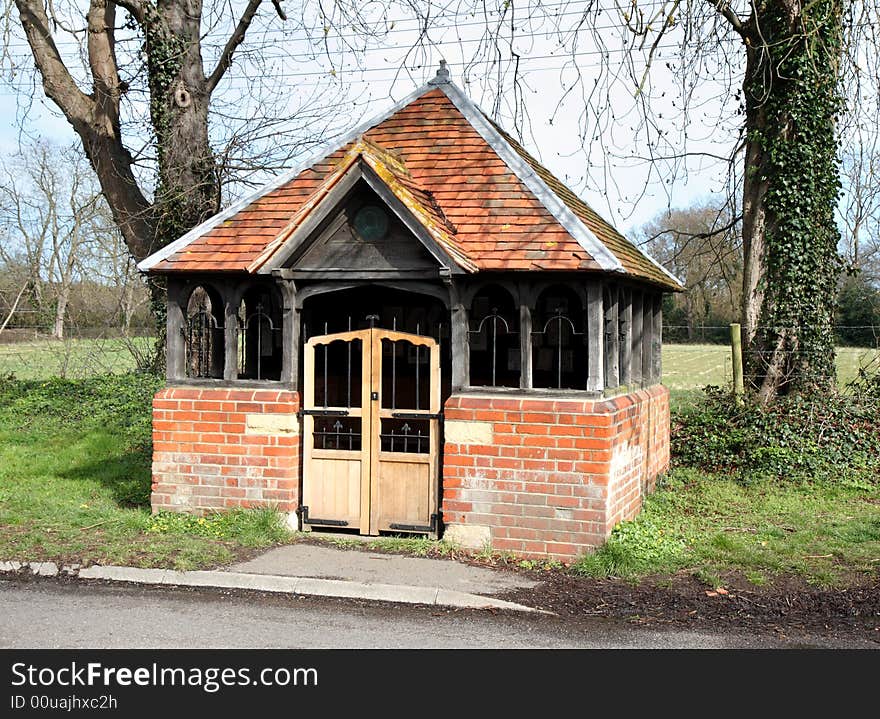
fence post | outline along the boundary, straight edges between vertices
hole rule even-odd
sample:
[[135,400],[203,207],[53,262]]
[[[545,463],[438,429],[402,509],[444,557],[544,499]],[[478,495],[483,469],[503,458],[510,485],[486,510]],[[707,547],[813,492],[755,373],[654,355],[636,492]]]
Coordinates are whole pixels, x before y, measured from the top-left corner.
[[741,337],[741,327],[739,323],[730,323],[730,330],[732,357],[733,383],[734,396],[738,402],[742,402],[742,397],[744,393],[743,367]]

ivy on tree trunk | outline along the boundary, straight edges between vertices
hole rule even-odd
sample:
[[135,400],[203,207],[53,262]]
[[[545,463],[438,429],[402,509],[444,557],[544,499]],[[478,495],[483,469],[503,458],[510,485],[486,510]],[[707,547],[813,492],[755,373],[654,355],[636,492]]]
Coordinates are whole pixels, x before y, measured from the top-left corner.
[[770,401],[779,394],[829,392],[834,388],[834,341],[832,329],[837,279],[841,269],[834,213],[840,192],[837,133],[837,120],[842,108],[839,86],[843,22],[843,0],[766,0],[754,3],[752,15],[742,33],[747,50],[747,70],[744,84],[746,123],[746,152],[743,197],[744,282],[743,311],[747,376],[762,402]]

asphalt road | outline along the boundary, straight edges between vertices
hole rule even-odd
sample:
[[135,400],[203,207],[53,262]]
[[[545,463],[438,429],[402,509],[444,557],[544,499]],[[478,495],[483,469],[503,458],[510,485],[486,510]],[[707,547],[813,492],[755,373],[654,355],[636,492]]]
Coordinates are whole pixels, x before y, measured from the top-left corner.
[[0,647],[5,648],[377,648],[529,648],[873,648],[877,645],[855,636],[768,633],[720,633],[642,626],[589,617],[573,622],[553,617],[374,603],[170,588],[145,588],[32,579],[24,582],[4,579],[0,581]]

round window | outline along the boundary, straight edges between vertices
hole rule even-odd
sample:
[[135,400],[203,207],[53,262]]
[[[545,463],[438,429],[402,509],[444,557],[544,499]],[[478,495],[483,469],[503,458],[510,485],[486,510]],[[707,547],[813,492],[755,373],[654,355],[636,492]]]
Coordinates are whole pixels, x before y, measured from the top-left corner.
[[366,205],[356,212],[354,219],[354,227],[357,233],[366,241],[375,241],[384,238],[388,230],[389,223],[387,214],[383,209],[375,205]]

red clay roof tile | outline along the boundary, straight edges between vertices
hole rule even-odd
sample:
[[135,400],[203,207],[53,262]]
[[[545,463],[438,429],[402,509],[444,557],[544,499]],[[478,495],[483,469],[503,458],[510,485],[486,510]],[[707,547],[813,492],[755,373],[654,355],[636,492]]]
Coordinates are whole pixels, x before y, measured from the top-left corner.
[[[384,163],[388,156],[396,158],[387,179],[408,195],[425,222],[444,226],[441,242],[460,266],[473,270],[527,270],[531,269],[596,270],[604,267],[561,223],[469,121],[441,88],[433,88],[362,134],[359,141]],[[298,213],[311,207],[314,198],[355,145],[355,140],[262,195],[225,221],[197,236],[185,247],[150,266],[157,272],[204,270],[252,271],[265,260]],[[670,276],[613,228],[506,133],[486,118],[512,149],[618,261],[625,273],[670,289],[680,289]]]

